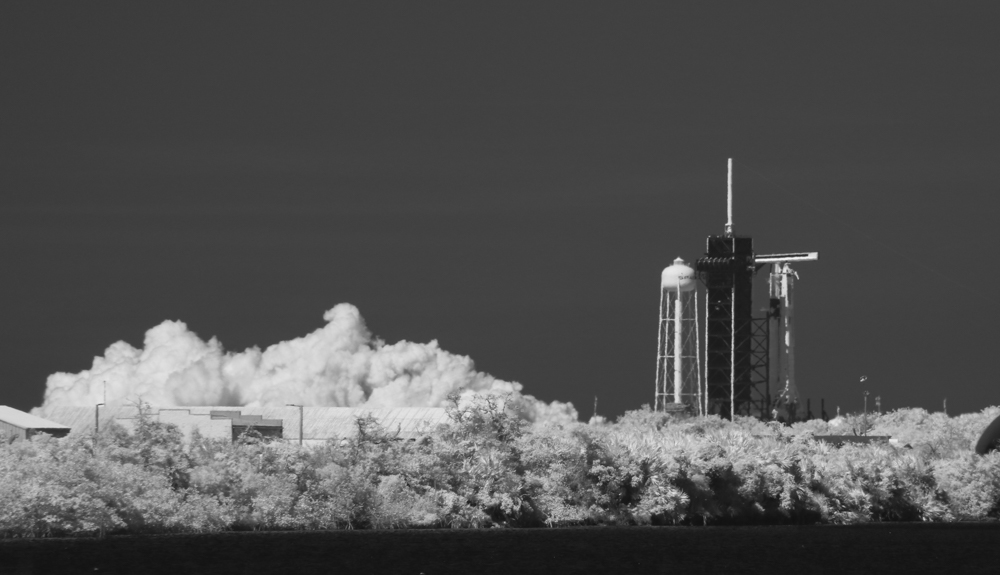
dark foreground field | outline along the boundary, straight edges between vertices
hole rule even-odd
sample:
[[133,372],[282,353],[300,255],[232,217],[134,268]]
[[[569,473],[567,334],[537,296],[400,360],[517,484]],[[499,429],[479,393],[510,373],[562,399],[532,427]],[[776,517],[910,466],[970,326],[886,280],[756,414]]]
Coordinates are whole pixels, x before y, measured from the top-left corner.
[[495,573],[522,575],[533,573],[838,573],[1000,573],[1000,524],[882,524],[855,526],[675,527],[598,527],[558,529],[430,530],[291,532],[249,532],[202,535],[116,536],[103,539],[44,539],[0,540],[0,573],[48,573],[183,574],[189,573],[236,574],[287,573],[386,573],[390,574]]

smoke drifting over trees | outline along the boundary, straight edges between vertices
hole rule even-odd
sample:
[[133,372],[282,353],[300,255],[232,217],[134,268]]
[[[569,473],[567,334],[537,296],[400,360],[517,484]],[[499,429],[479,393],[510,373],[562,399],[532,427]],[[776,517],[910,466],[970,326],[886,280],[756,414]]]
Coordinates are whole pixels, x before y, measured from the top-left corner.
[[535,422],[577,420],[577,413],[572,404],[555,401],[548,404],[522,392],[522,384],[502,380],[475,370],[472,358],[443,351],[434,340],[425,344],[403,341],[389,345],[371,335],[357,307],[343,302],[323,314],[327,325],[299,338],[277,343],[261,351],[255,347],[237,353],[227,352],[216,338],[204,341],[181,321],[165,321],[146,332],[143,348],[138,349],[121,340],[108,347],[103,357],[96,357],[91,368],[77,373],[56,373],[48,377],[43,407],[58,405],[92,405],[104,400],[106,390],[108,400],[141,400],[157,406],[215,405],[248,406],[298,404],[309,406],[370,407],[374,408],[446,406],[449,393],[511,394],[513,406],[525,419]]

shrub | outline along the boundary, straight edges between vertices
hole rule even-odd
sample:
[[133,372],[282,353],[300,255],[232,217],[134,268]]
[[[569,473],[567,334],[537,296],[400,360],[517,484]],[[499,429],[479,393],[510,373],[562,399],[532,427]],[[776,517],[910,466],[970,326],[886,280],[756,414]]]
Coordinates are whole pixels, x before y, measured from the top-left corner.
[[680,417],[655,413],[646,407],[627,413],[614,424],[527,426],[504,396],[453,397],[450,422],[417,441],[401,441],[370,416],[356,419],[356,434],[346,441],[302,449],[294,444],[245,438],[235,443],[193,436],[186,446],[175,428],[155,422],[143,405],[132,433],[115,424],[103,427],[95,453],[90,437],[35,437],[31,441],[0,444],[0,535],[30,537],[103,534],[121,532],[215,531],[227,529],[382,529],[416,527],[453,528],[647,524],[860,523],[874,521],[979,521],[1000,519],[1000,452],[977,457],[971,447],[1000,408],[954,417],[913,408],[868,416],[869,434],[892,435],[911,448],[882,444],[832,446],[810,438],[866,423],[851,415],[837,429],[817,420],[784,425],[740,417],[731,422],[715,417]]
[[937,462],[934,469],[934,475],[943,494],[952,519],[960,520],[979,521],[1000,519],[1000,452],[994,451],[982,456],[971,453],[965,453],[958,457]]

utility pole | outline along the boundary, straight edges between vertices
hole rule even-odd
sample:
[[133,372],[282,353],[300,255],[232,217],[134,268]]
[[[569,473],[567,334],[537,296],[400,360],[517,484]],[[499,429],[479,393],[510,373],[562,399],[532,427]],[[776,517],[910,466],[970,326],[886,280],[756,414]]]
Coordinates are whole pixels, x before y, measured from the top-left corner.
[[299,443],[301,447],[303,444],[303,428],[304,430],[303,421],[304,417],[303,405],[299,404],[286,404],[286,406],[298,407],[300,412],[299,425]]
[[97,403],[95,406],[95,421],[94,426],[93,449],[93,454],[95,458],[97,456],[98,446],[99,420],[99,407],[106,404],[102,403]]
[[864,429],[864,435],[867,435],[867,399],[869,395],[869,391],[865,390],[863,393],[864,397],[864,421],[863,425]]

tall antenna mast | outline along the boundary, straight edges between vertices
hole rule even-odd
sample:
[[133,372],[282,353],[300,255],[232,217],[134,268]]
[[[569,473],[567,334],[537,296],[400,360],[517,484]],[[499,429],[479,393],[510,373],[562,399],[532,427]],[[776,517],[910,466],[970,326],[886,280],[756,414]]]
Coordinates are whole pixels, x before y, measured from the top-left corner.
[[728,183],[727,206],[727,221],[725,229],[725,234],[727,237],[731,237],[733,232],[733,210],[732,171],[733,173],[732,164],[732,158],[728,158]]

